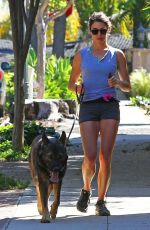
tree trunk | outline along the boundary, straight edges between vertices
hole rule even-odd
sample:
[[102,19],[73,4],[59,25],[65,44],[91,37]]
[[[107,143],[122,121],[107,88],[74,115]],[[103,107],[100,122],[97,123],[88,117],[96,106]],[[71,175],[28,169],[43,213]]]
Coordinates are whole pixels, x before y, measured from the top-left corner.
[[38,40],[37,57],[37,86],[38,90],[37,91],[37,97],[38,99],[42,99],[44,96],[44,77],[45,71],[46,53],[46,25],[45,27],[43,19],[41,16],[41,22],[37,24],[37,34]]
[[14,125],[12,141],[14,146],[16,150],[21,150],[23,145],[24,145],[24,106],[25,102],[24,97],[24,85],[23,81],[24,71],[24,64],[22,58],[21,51],[18,58],[18,63],[16,63],[15,78],[15,88],[14,107]]
[[[11,19],[12,31],[13,46],[15,63],[15,78],[14,82],[15,88],[14,93],[15,91],[14,106],[14,125],[12,141],[13,142],[13,146],[17,151],[21,151],[24,145],[24,101],[25,103],[24,94],[24,68],[28,51],[31,39],[31,35],[33,26],[37,12],[39,6],[40,0],[30,1],[30,8],[28,18],[25,9],[25,4],[24,0],[9,0],[10,15]],[[24,31],[24,25],[26,25],[26,29]]]
[[36,54],[37,54],[37,48],[38,44],[37,37],[36,25],[34,24],[32,31],[31,40],[31,45],[33,48]]
[[[57,57],[62,56],[64,56],[64,43],[65,37],[66,17],[66,11],[72,2],[73,1],[69,1],[66,7],[60,11],[54,13],[51,17],[49,16],[46,18],[48,6],[49,0],[44,0],[46,1],[43,1],[39,9],[36,17],[37,33],[38,44],[37,55],[38,59],[37,68],[37,98],[43,98],[44,94],[44,80],[45,72],[46,52],[46,33],[48,22],[53,20],[57,20],[55,28],[54,40],[55,38],[54,47],[54,54],[55,52]],[[63,15],[61,18],[59,15]],[[55,19],[59,17],[60,17],[59,19]]]
[[137,35],[137,31],[140,21],[139,13],[136,9],[134,12],[133,10],[133,47],[135,48],[139,46],[138,36]]
[[65,14],[61,16],[56,19],[54,25],[54,37],[53,50],[53,54],[55,54],[57,58],[62,57],[64,57],[64,47],[65,39],[66,23],[66,14]]

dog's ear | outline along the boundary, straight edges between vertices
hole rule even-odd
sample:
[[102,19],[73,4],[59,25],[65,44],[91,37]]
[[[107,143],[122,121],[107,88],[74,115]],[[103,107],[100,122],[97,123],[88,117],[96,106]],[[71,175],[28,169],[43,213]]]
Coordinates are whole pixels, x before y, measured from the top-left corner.
[[49,142],[49,140],[47,136],[46,135],[45,130],[42,134],[42,141],[46,146]]
[[65,131],[62,131],[62,132],[61,136],[59,140],[64,146],[66,143],[66,135]]

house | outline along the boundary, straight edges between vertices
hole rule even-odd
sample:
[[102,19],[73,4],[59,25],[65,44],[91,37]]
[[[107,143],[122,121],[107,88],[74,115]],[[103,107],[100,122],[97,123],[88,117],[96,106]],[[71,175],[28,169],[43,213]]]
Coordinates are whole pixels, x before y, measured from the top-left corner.
[[9,62],[13,57],[13,44],[11,40],[0,39],[0,62],[4,61],[8,61]]

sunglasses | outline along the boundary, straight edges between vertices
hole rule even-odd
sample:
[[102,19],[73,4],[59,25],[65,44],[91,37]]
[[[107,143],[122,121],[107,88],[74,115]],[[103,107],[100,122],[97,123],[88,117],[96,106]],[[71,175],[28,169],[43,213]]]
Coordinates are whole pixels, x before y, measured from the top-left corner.
[[99,31],[102,35],[106,35],[107,31],[107,29],[92,29],[91,31],[93,35],[97,35]]

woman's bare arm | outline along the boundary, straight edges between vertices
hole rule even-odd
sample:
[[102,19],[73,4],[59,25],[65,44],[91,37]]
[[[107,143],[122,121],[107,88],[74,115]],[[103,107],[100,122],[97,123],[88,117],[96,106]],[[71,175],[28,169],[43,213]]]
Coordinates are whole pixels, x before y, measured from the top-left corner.
[[114,76],[108,80],[110,87],[119,87],[122,91],[127,92],[129,92],[131,90],[131,86],[129,77],[127,67],[126,59],[124,53],[120,50],[118,50],[117,53],[117,61],[118,67],[119,79]]
[[[72,65],[72,69],[69,82],[68,85],[68,89],[74,92],[76,91],[76,88],[77,82],[81,74],[81,67],[80,69],[81,61],[81,55],[79,51],[74,57]],[[81,85],[78,85],[77,90],[79,94],[81,90]]]

